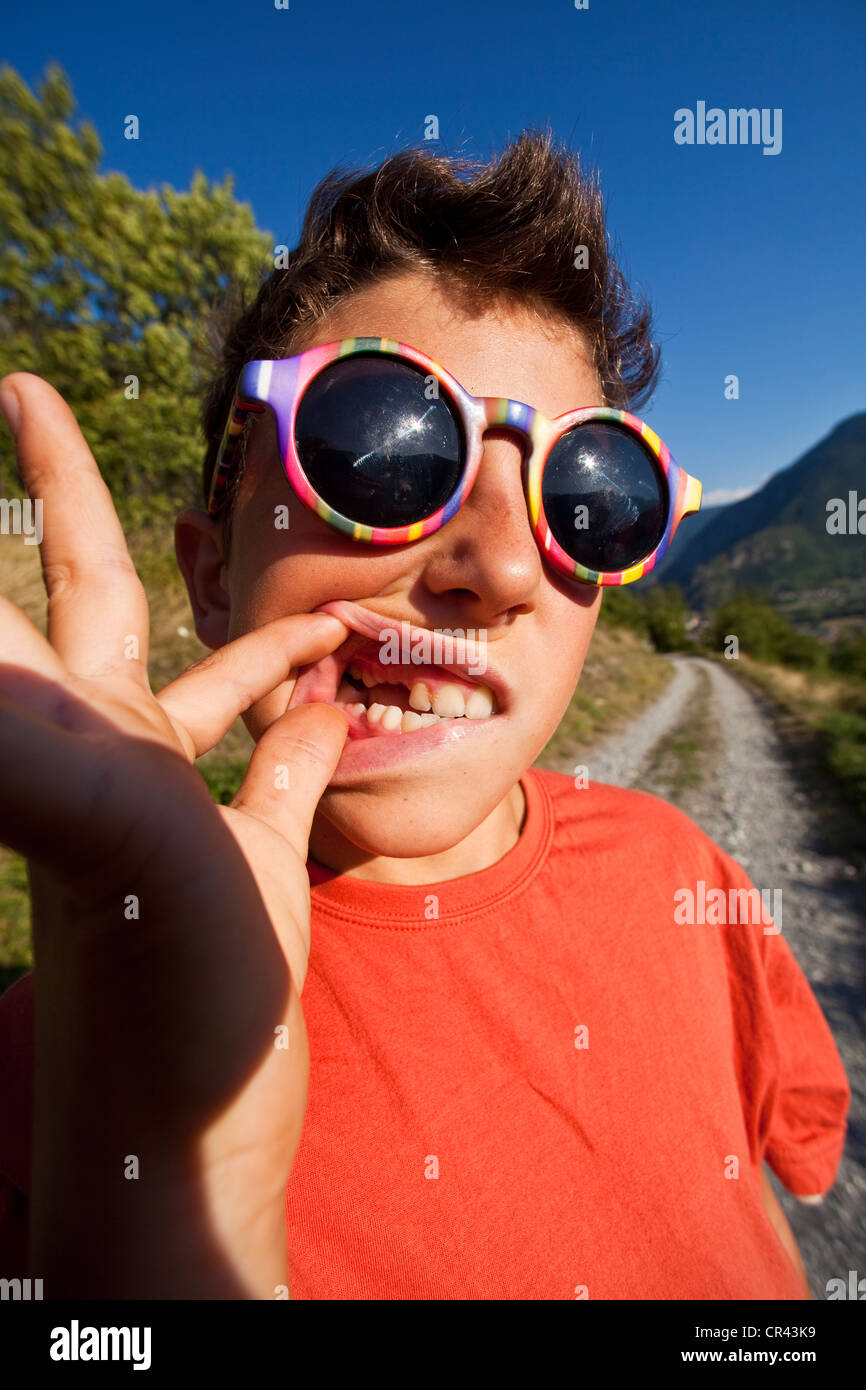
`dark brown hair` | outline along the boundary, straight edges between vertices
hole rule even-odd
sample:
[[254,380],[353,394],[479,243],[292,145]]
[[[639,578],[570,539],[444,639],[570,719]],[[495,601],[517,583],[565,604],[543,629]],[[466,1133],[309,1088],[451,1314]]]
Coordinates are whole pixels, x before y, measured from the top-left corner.
[[388,275],[413,269],[438,272],[464,290],[477,305],[507,298],[561,316],[581,332],[590,349],[607,405],[633,409],[646,401],[656,385],[660,354],[651,339],[651,312],[645,300],[632,293],[609,248],[598,178],[582,173],[578,156],[555,144],[551,131],[526,131],[490,163],[413,148],[398,152],[371,171],[332,170],[315,188],[306,212],[299,244],[261,284],[254,302],[234,318],[223,340],[217,373],[208,389],[202,414],[207,447],[203,472],[205,497],[240,371],[248,360],[284,357],[302,349],[315,324],[353,294]]

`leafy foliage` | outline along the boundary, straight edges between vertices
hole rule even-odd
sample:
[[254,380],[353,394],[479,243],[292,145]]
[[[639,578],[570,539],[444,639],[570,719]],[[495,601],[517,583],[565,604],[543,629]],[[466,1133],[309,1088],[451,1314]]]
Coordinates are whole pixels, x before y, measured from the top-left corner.
[[866,683],[866,632],[855,637],[843,638],[838,641],[830,651],[830,663],[833,668],[843,674],[854,676]]
[[847,795],[862,815],[866,819],[866,718],[842,711],[833,711],[822,719],[818,727],[823,739],[828,765],[840,781]]
[[612,587],[605,589],[599,619],[603,626],[628,629],[649,641],[657,651],[666,652],[694,650],[694,644],[687,635],[688,608],[681,590],[677,586],[662,585],[635,592],[630,588]]
[[736,594],[717,607],[710,620],[706,638],[707,645],[711,651],[721,652],[729,635],[737,637],[740,654],[761,662],[776,662],[801,669],[818,671],[827,666],[827,649],[821,641],[792,627],[786,618],[769,604],[764,596],[759,593],[745,591]]
[[598,622],[603,626],[614,628],[622,628],[635,632],[644,637],[648,637],[645,606],[640,597],[631,588],[611,586],[604,590]]
[[[63,69],[51,64],[34,94],[11,67],[0,68],[0,373],[30,370],[48,379],[70,404],[96,457],[123,520],[138,525],[165,521],[181,506],[197,498],[203,443],[198,419],[202,386],[213,365],[208,332],[220,311],[257,284],[273,242],[256,227],[251,208],[234,200],[232,178],[212,184],[197,171],[187,192],[168,187],[139,192],[122,173],[98,171],[103,151],[94,127],[77,119],[74,99]],[[0,493],[18,491],[10,445],[4,431],[0,452]]]
[[686,627],[689,611],[681,590],[676,585],[665,585],[649,590],[646,600],[646,615],[649,635],[657,651],[668,652],[686,650],[690,644],[687,638]]

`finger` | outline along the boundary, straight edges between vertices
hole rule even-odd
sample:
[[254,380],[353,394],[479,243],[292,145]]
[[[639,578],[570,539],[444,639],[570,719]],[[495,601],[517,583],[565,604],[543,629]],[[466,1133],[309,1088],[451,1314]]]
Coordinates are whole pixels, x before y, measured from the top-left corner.
[[114,672],[146,685],[148,611],[144,591],[131,560],[112,499],[70,408],[49,383],[30,373],[16,372],[1,379],[0,390],[17,401],[16,448],[19,468],[30,498],[41,504],[41,556],[48,601],[48,640],[73,674],[88,677]]
[[311,825],[317,805],[337,766],[347,735],[348,721],[334,705],[310,704],[293,708],[271,725],[256,745],[247,773],[232,806],[264,821],[282,835],[302,858],[306,858]]
[[68,873],[84,873],[95,855],[94,869],[107,854],[104,837],[110,826],[99,822],[99,770],[87,741],[57,726],[50,717],[43,717],[42,704],[49,706],[59,687],[47,686],[43,694],[36,686],[38,678],[29,676],[33,688],[25,706],[0,694],[0,764],[4,770],[0,783],[0,842],[33,859]]
[[216,745],[236,718],[283,682],[288,684],[287,699],[293,689],[295,668],[320,659],[338,647],[350,635],[346,626],[331,614],[297,614],[275,620],[229,643],[206,657],[160,692],[156,698],[190,748],[190,756],[197,757]]
[[42,635],[19,608],[5,597],[0,596],[0,662],[3,666],[24,668],[59,681],[66,677],[66,670],[58,655]]

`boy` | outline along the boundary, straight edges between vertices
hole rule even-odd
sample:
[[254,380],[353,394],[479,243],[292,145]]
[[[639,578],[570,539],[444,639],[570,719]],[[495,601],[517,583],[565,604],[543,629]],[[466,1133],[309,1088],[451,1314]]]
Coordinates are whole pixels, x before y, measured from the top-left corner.
[[[571,1299],[808,1298],[792,1235],[762,1173],[765,1158],[793,1193],[814,1197],[832,1185],[844,1139],[849,1086],[826,1024],[802,973],[772,925],[679,926],[674,894],[701,881],[727,894],[751,888],[742,870],[678,811],[649,796],[530,770],[571,700],[599,611],[602,576],[634,577],[700,492],[636,424],[596,412],[642,401],[658,370],[648,311],[632,298],[608,250],[599,193],[546,137],[525,135],[472,177],[450,160],[408,151],[361,178],[331,176],[316,191],[290,269],[273,274],[230,334],[205,410],[207,512],[185,511],[175,534],[199,635],[214,653],[154,698],[146,681],[146,604],[105,489],[67,408],[45,382],[14,373],[0,391],[28,488],[43,499],[49,642],[3,603],[0,836],[31,858],[36,970],[0,1003],[0,1044],[8,1073],[0,1148],[9,1274],[31,1271],[50,1297],[226,1297]],[[241,712],[257,744],[233,807],[213,807],[192,765]],[[556,419],[591,407],[554,441]]]

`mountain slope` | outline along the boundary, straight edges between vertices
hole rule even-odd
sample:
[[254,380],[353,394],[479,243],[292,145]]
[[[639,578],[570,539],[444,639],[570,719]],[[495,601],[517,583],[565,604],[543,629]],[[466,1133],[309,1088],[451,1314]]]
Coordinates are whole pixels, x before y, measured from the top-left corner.
[[672,545],[646,578],[647,587],[658,582],[669,582],[671,570],[685,553],[687,548],[707,526],[716,521],[724,506],[711,507],[703,506],[698,513],[687,515],[681,522]]
[[842,421],[832,432],[788,468],[774,475],[759,491],[740,501],[714,510],[710,521],[691,539],[684,523],[683,547],[676,546],[670,563],[663,572],[664,582],[680,584],[697,608],[711,607],[737,589],[760,588],[776,600],[825,589],[827,601],[866,609],[866,535],[829,534],[827,502],[836,497],[847,501],[850,490],[866,499],[866,411]]

